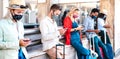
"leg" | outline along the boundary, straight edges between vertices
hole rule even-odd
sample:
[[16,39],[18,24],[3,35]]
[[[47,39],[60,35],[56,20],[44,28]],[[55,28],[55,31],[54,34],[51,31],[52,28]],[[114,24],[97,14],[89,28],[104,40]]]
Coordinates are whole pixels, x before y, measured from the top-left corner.
[[101,30],[99,33],[99,36],[102,36],[100,37],[102,42],[105,43],[104,35],[104,31]]
[[77,52],[77,55],[78,59],[83,59],[80,53]]
[[[45,52],[49,55],[50,59],[56,59],[56,48],[54,47],[50,49]],[[61,49],[60,51],[59,49],[57,54],[58,58],[62,58],[62,56]]]
[[97,36],[95,36],[94,39],[95,51],[95,53],[96,51],[98,55],[98,59],[103,59],[101,55],[100,49],[99,48],[99,44],[98,46],[99,42],[99,38],[98,40]]
[[[104,44],[105,44],[105,36],[104,31],[100,31],[99,35],[101,36],[101,39]],[[106,31],[106,39],[107,43],[110,43],[111,45],[110,39]]]
[[106,31],[106,35],[107,43],[111,44],[110,39]]
[[100,47],[102,47],[104,55],[105,55],[105,59],[109,59],[109,58],[106,46],[104,45],[102,41],[98,38],[99,39],[98,43]]
[[84,55],[81,54],[77,52],[77,55],[78,59],[89,59],[88,56]]
[[75,41],[71,41],[71,45],[74,47],[78,54],[79,53],[83,55],[89,55],[89,50],[88,50],[82,46],[83,45],[79,43],[81,42]]
[[56,53],[55,48],[52,48],[46,51],[46,52],[50,58],[51,59],[56,59]]

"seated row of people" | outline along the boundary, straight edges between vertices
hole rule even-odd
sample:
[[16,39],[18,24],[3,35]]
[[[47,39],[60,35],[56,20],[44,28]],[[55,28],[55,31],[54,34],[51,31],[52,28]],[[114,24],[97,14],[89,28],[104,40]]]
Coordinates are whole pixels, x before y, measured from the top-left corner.
[[[54,16],[56,16],[60,14],[61,12],[60,6],[56,4],[53,4],[51,7],[47,17],[40,22],[40,29],[42,36],[43,50],[49,55],[51,59],[56,59],[57,57],[56,58],[56,50],[58,50],[54,48],[56,48],[56,44],[57,44],[61,43],[59,41],[60,34],[63,35],[65,35],[65,45],[72,45],[73,49],[74,47],[77,52],[77,55],[78,59],[89,59],[89,56],[91,52],[90,49],[87,49],[83,47],[80,36],[81,32],[79,31],[83,30],[86,34],[86,38],[87,36],[88,40],[93,40],[95,41],[91,43],[95,45],[95,53],[96,51],[98,55],[98,59],[110,59],[109,57],[108,50],[105,45],[104,43],[105,37],[104,39],[105,33],[104,35],[105,27],[109,28],[108,27],[110,26],[104,24],[104,21],[105,17],[102,18],[101,15],[102,14],[104,13],[99,13],[99,10],[95,8],[91,10],[90,17],[89,15],[86,19],[85,17],[84,24],[83,22],[84,28],[83,26],[79,26],[76,19],[79,15],[79,9],[75,7],[71,8],[67,14],[66,12],[66,16],[64,16],[63,24],[63,28],[58,30],[57,27],[57,25],[53,17]],[[63,50],[60,48],[59,47],[59,52],[57,54],[58,55],[60,56],[58,58],[62,58],[63,55],[61,51]],[[103,49],[104,57],[102,57],[99,47],[101,47]],[[107,34],[106,35],[107,39],[107,43],[110,43],[110,40]],[[101,40],[98,35],[98,33],[101,37]],[[95,28],[95,26],[97,27],[99,28]],[[95,23],[96,20],[96,25]],[[92,38],[94,39],[91,39]]]

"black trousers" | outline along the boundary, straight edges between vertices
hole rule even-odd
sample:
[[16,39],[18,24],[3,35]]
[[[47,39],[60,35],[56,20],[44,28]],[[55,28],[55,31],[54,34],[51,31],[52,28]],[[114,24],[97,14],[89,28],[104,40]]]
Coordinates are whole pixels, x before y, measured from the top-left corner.
[[[101,30],[98,35],[101,36],[101,39],[104,44],[105,44],[105,35],[103,30]],[[106,43],[107,43],[111,44],[110,39],[106,31]]]

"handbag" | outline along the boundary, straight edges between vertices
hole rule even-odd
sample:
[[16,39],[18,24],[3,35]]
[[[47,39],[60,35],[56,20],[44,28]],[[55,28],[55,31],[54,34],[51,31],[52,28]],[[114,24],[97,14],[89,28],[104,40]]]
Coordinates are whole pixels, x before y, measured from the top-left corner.
[[23,52],[21,47],[20,47],[18,55],[18,59],[26,59],[26,58]]

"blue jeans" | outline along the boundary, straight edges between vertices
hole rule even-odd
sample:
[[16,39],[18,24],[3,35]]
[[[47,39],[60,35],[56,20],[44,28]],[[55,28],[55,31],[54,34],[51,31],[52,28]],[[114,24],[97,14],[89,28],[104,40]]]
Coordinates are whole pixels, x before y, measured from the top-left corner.
[[24,54],[22,50],[22,48],[20,48],[19,51],[18,55],[18,59],[26,59]]
[[88,49],[84,48],[81,42],[80,43],[80,39],[71,39],[71,44],[75,49],[77,52],[78,59],[87,59],[87,57],[90,53]]
[[[104,45],[102,41],[97,37],[99,36],[95,36],[94,39],[95,51],[96,52],[98,53],[98,59],[105,59],[109,59],[109,58],[106,46]],[[99,47],[101,47],[103,49],[104,57],[105,58],[102,58],[102,57]],[[92,42],[93,39],[91,41],[93,45],[93,40]]]

